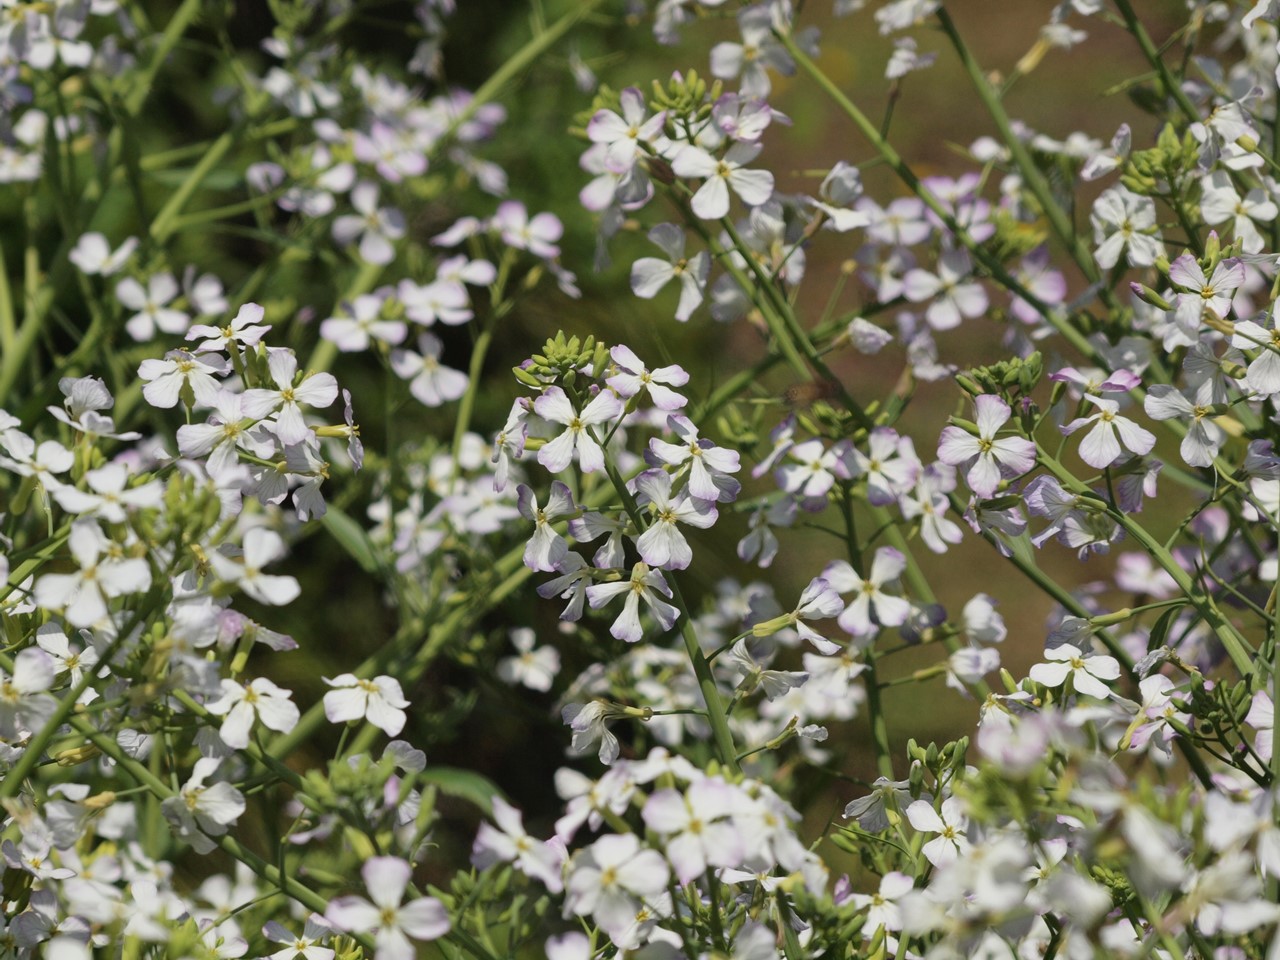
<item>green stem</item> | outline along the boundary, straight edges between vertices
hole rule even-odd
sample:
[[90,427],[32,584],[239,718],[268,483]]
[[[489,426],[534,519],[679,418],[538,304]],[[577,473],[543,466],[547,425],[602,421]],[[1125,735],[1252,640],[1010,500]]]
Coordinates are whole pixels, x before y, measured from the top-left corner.
[[1115,0],[1115,4],[1121,15],[1129,32],[1133,35],[1147,60],[1159,75],[1167,95],[1173,98],[1188,121],[1194,123],[1199,122],[1201,117],[1179,84],[1171,75],[1158,50],[1133,10],[1129,0]]
[[1056,460],[1041,449],[1038,454],[1039,461],[1072,493],[1085,496],[1104,507],[1108,515],[1117,523],[1165,570],[1204,619],[1214,630],[1241,676],[1248,677],[1253,673],[1253,658],[1246,642],[1235,627],[1226,619],[1209,598],[1204,595],[1167,549],[1130,516],[1117,508],[1114,504],[1095,499],[1089,487],[1077,479]]

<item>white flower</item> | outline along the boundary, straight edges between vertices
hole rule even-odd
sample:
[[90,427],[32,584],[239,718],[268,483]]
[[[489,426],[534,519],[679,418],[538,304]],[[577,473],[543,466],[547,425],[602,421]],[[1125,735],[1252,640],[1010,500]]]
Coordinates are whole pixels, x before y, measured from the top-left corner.
[[604,466],[603,450],[589,429],[593,426],[608,424],[621,417],[624,409],[621,401],[611,390],[602,390],[578,413],[561,387],[552,386],[534,401],[534,412],[545,420],[564,425],[568,429],[539,449],[537,461],[553,473],[559,473],[568,468],[576,453],[580,469],[585,473],[601,470]]
[[46,609],[61,610],[68,623],[74,627],[90,627],[107,616],[109,599],[147,590],[151,584],[150,566],[144,558],[116,559],[108,554],[111,544],[94,520],[77,520],[73,525],[67,544],[80,569],[76,574],[44,574],[35,584],[34,594],[37,605]]
[[517,656],[502,658],[497,665],[497,673],[500,679],[509,684],[519,684],[539,692],[549,691],[560,668],[559,652],[551,645],[536,647],[536,636],[533,630],[528,628],[518,628],[510,631],[509,638],[518,652]]
[[1112,269],[1118,261],[1121,253],[1127,249],[1128,263],[1133,266],[1151,266],[1164,251],[1157,226],[1155,206],[1152,200],[1118,186],[1107,190],[1095,201],[1091,215],[1097,247],[1095,258],[1099,266],[1106,270]]
[[393,350],[390,359],[392,370],[401,378],[410,381],[409,388],[411,394],[427,407],[436,407],[460,398],[466,391],[470,380],[466,373],[439,364],[439,358],[443,350],[443,343],[432,334],[424,333],[419,336],[419,353],[403,349]]
[[346,896],[332,900],[325,913],[325,919],[336,928],[346,932],[373,932],[375,937],[375,960],[412,960],[418,953],[409,938],[425,941],[443,937],[450,930],[450,921],[444,905],[433,897],[423,897],[402,903],[413,870],[405,860],[393,857],[375,857],[366,861],[361,872],[369,898]]
[[1152,386],[1144,400],[1144,409],[1148,416],[1156,420],[1183,419],[1190,421],[1190,426],[1181,443],[1180,453],[1185,462],[1192,466],[1209,467],[1217,456],[1226,435],[1213,421],[1214,414],[1210,406],[1197,403],[1193,404],[1186,394],[1171,385],[1158,384]]
[[1063,644],[1045,653],[1046,663],[1038,663],[1030,669],[1029,675],[1032,680],[1051,688],[1061,687],[1070,679],[1075,692],[1104,700],[1111,698],[1111,691],[1104,681],[1113,681],[1119,678],[1121,672],[1119,662],[1112,657],[1103,655],[1086,657],[1078,647],[1070,644]]
[[256,527],[246,532],[243,539],[243,552],[238,562],[218,551],[209,552],[208,558],[211,568],[219,580],[236,586],[254,599],[265,604],[279,606],[292,602],[300,594],[300,587],[294,577],[263,574],[261,568],[285,555],[286,549],[283,539],[276,532]]
[[191,777],[176,796],[164,800],[161,806],[165,816],[170,822],[178,836],[187,841],[199,853],[209,853],[215,848],[215,844],[209,837],[227,833],[227,826],[235,822],[245,810],[244,796],[231,783],[223,782],[206,785],[205,781],[216,771],[220,764],[219,759],[206,757],[196,761]]
[[730,147],[723,159],[718,160],[701,148],[690,145],[684,147],[672,160],[672,169],[677,176],[705,178],[703,183],[692,197],[691,205],[694,213],[701,219],[718,219],[727,215],[730,207],[730,188],[748,206],[760,206],[772,196],[774,185],[773,175],[769,171],[745,169],[745,165],[755,159],[762,149],[760,144],[740,142]]
[[565,915],[593,916],[595,922],[616,941],[635,921],[636,916],[644,906],[651,905],[666,892],[670,872],[663,857],[655,851],[641,848],[639,840],[632,834],[611,834],[599,838],[574,859],[565,894]]
[[645,145],[654,142],[662,133],[666,118],[665,110],[646,118],[647,111],[644,96],[638,88],[627,88],[620,93],[621,114],[605,109],[597,111],[588,124],[586,131],[591,142],[605,145],[605,167],[611,173],[625,175],[630,173],[640,155],[646,151]]
[[1224,170],[1217,170],[1201,180],[1202,190],[1201,206],[1204,222],[1215,225],[1231,221],[1233,235],[1240,239],[1244,253],[1255,254],[1263,250],[1265,241],[1253,222],[1272,223],[1280,213],[1276,205],[1260,187],[1251,188],[1243,200],[1235,190],[1229,174]]
[[559,893],[563,887],[560,873],[561,857],[550,844],[529,836],[524,829],[520,811],[500,798],[495,795],[492,799],[492,815],[497,828],[486,822],[481,822],[472,850],[472,863],[482,870],[499,862],[513,862],[521,872],[537,879],[552,893]]
[[125,327],[130,336],[137,341],[148,341],[154,337],[157,329],[167,334],[185,334],[191,321],[186,313],[166,306],[180,294],[180,288],[174,277],[168,273],[159,273],[150,277],[146,289],[134,278],[125,278],[118,283],[115,290],[117,298],[123,306],[137,312],[126,322]]
[[178,404],[184,387],[189,387],[194,406],[211,408],[216,405],[221,387],[217,377],[225,376],[229,369],[227,362],[221,358],[193,355],[185,350],[174,350],[167,353],[162,361],[152,358],[143,360],[138,371],[139,378],[149,382],[143,389],[143,394],[148,403],[157,408],[170,409]]
[[937,275],[919,268],[911,270],[904,276],[904,296],[913,303],[929,302],[925,317],[930,326],[938,331],[958,327],[964,318],[976,318],[986,311],[988,304],[986,292],[980,284],[971,280],[972,262],[966,250],[958,249],[946,251],[939,257]]
[[311,436],[313,431],[305,424],[301,405],[318,408],[329,407],[338,396],[338,383],[331,373],[321,372],[305,376],[295,385],[294,381],[298,370],[297,358],[291,350],[279,349],[271,352],[268,358],[268,368],[276,389],[257,388],[246,390],[242,395],[242,409],[246,417],[259,420],[275,412],[275,433],[283,444],[296,444]]
[[57,672],[56,661],[45,651],[38,648],[28,648],[19,652],[14,659],[12,676],[8,676],[0,669],[0,737],[7,741],[16,741],[42,728],[57,707],[57,702],[48,692],[53,685]]
[[331,680],[325,677],[324,682],[333,688],[323,697],[323,706],[327,719],[334,724],[364,719],[394,737],[402,731],[407,718],[405,710],[410,704],[404,697],[399,681],[389,676],[379,676],[369,680],[361,679],[350,673],[344,673]]
[[936,838],[924,844],[921,852],[936,868],[951,864],[971,849],[971,845],[966,835],[968,820],[962,803],[957,797],[950,797],[943,801],[940,813],[929,800],[916,800],[906,809],[906,815],[913,828],[920,832],[940,834]]
[[256,719],[270,729],[284,733],[291,731],[298,722],[299,710],[290,698],[292,692],[281,688],[268,679],[260,677],[255,679],[246,687],[231,679],[221,680],[221,696],[205,706],[212,715],[225,717],[218,732],[224,743],[233,748],[242,749],[248,746],[252,725]]
[[687,883],[704,873],[708,867],[739,867],[747,851],[742,833],[734,822],[725,818],[731,813],[737,791],[722,780],[708,777],[691,784],[684,793],[671,787],[652,794],[644,805],[642,816],[647,827],[666,836],[663,845],[668,860],[674,868],[681,884]]
[[1155,436],[1129,419],[1119,415],[1119,402],[1087,394],[1082,399],[1097,407],[1099,411],[1091,416],[1078,418],[1061,427],[1063,435],[1069,435],[1091,423],[1095,424],[1081,443],[1079,454],[1082,460],[1095,468],[1102,469],[1109,466],[1123,454],[1122,446],[1140,456],[1149,453],[1155,444]]
[[92,232],[81,235],[74,249],[67,256],[84,274],[109,276],[119,271],[124,265],[137,247],[139,242],[137,237],[128,237],[113,253],[105,236],[101,233]]
[[634,262],[631,272],[631,287],[636,296],[650,300],[673,279],[679,279],[681,291],[674,319],[686,321],[703,300],[710,269],[710,255],[705,251],[700,251],[691,258],[685,256],[685,232],[673,224],[662,223],[649,230],[648,238],[667,254],[668,260],[645,256]]
[[373,341],[395,345],[401,344],[407,335],[407,326],[403,321],[383,319],[382,314],[384,298],[371,294],[362,294],[341,305],[342,313],[324,320],[319,327],[320,336],[336,345],[341,352],[357,352],[367,350]]
[[162,504],[165,489],[160,481],[152,480],[136,486],[126,488],[130,475],[128,469],[121,463],[113,462],[86,473],[85,478],[91,492],[70,486],[61,486],[53,492],[58,504],[69,513],[97,516],[109,523],[125,523],[129,513],[142,509],[159,508]]
[[193,340],[202,337],[208,338],[197,346],[197,353],[226,351],[233,349],[236,343],[244,347],[255,347],[272,326],[259,324],[265,314],[264,308],[257,304],[247,302],[239,310],[235,318],[225,328],[200,324],[194,325],[187,331],[186,340]]
[[882,588],[895,586],[906,565],[905,556],[891,547],[882,547],[877,549],[868,575],[865,579],[857,574],[847,561],[833,561],[823,570],[822,577],[839,594],[855,594],[837,620],[841,628],[855,637],[865,637],[881,627],[897,627],[905,623],[910,610],[910,604],[906,599],[886,593]]

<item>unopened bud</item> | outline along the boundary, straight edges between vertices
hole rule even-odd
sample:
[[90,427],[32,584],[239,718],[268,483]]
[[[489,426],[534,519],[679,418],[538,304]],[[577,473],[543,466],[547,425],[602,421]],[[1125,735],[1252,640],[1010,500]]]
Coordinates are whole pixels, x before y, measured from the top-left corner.
[[102,752],[95,746],[91,744],[85,744],[81,746],[66,749],[54,754],[53,758],[58,765],[66,767],[77,765],[92,759]]
[[1130,290],[1141,300],[1151,305],[1167,311],[1173,309],[1173,305],[1151,288],[1136,282],[1130,282]]

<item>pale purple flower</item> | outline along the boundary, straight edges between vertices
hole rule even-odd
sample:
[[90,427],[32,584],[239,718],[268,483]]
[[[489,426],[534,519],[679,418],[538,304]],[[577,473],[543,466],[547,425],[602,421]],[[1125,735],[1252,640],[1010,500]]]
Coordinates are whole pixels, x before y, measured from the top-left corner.
[[969,465],[966,480],[973,492],[984,499],[994,496],[1003,475],[1017,476],[1027,472],[1035,465],[1036,451],[1033,441],[1015,437],[997,439],[997,433],[1011,417],[1011,410],[1004,400],[994,395],[982,395],[975,400],[978,437],[959,427],[950,425],[942,431],[938,451],[939,459],[953,466]]
[[973,270],[972,262],[966,250],[957,249],[943,252],[939,258],[936,275],[919,268],[909,271],[904,278],[904,296],[913,303],[929,303],[925,314],[927,322],[935,330],[951,329],[958,326],[964,318],[976,318],[988,308],[988,298],[981,284],[971,279]]
[[421,176],[427,170],[428,162],[422,150],[404,130],[399,130],[379,121],[375,121],[371,125],[368,133],[355,131],[352,147],[355,158],[362,163],[374,165],[381,178],[389,183],[400,183],[404,178]]
[[333,223],[332,231],[335,242],[343,246],[358,242],[358,253],[362,261],[376,265],[390,264],[395,257],[394,243],[405,235],[405,220],[401,211],[393,207],[378,207],[379,191],[377,184],[363,180],[351,190],[351,204],[358,214],[339,216]]
[[512,248],[526,250],[542,259],[550,259],[559,255],[559,248],[556,244],[563,234],[563,223],[551,213],[539,213],[530,219],[525,204],[515,201],[506,201],[499,206],[491,222],[492,227],[499,231],[504,242]]
[[610,348],[610,355],[617,372],[606,378],[606,384],[621,397],[628,400],[646,390],[657,409],[670,412],[686,406],[687,398],[671,389],[671,386],[685,386],[690,376],[679,365],[670,365],[648,370],[640,359],[629,347],[619,344]]
[[422,897],[403,903],[403,898],[412,874],[409,863],[396,857],[382,856],[366,860],[361,872],[369,899],[354,895],[336,898],[328,906],[324,917],[332,926],[345,932],[374,934],[376,949],[373,960],[413,960],[418,951],[410,940],[428,941],[443,937],[450,930],[450,920],[444,904],[432,897]]
[[686,569],[692,561],[692,551],[677,525],[681,523],[704,529],[713,525],[719,516],[713,502],[692,497],[685,491],[676,496],[671,495],[672,481],[671,476],[659,469],[647,471],[636,478],[637,503],[650,505],[651,514],[649,526],[637,539],[636,546],[643,560],[652,567],[675,569]]

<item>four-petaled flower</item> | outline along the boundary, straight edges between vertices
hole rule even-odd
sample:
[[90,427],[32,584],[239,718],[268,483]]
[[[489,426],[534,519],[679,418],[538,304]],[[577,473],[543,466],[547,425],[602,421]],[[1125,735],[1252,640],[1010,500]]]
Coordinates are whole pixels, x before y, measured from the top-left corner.
[[1004,474],[1019,475],[1028,472],[1035,464],[1036,448],[1032,441],[1015,437],[997,439],[997,433],[1011,417],[1011,411],[1007,403],[997,395],[980,395],[975,401],[977,437],[958,426],[947,426],[941,434],[938,451],[939,459],[953,466],[969,465],[966,478],[975,495],[984,498],[993,497]]
[[360,933],[373,933],[376,947],[375,960],[411,960],[418,953],[409,938],[424,941],[439,939],[450,930],[450,921],[444,904],[432,897],[420,897],[406,903],[402,901],[412,873],[409,863],[396,857],[383,856],[371,858],[365,862],[361,872],[369,899],[355,895],[339,897],[331,902],[325,912],[325,919],[334,927],[345,932]]
[[545,420],[563,425],[568,428],[556,438],[543,446],[538,452],[537,461],[553,473],[559,473],[568,468],[576,453],[580,469],[586,474],[604,469],[604,452],[590,428],[612,423],[623,415],[623,403],[611,390],[602,390],[578,413],[562,388],[552,386],[534,401],[534,412]]

